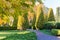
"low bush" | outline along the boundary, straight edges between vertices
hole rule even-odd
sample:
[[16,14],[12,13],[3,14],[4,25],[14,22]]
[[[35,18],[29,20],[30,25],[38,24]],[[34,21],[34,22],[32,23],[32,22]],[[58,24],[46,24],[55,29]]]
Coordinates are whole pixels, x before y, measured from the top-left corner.
[[52,23],[46,23],[43,25],[43,29],[51,29],[56,28],[54,24]]
[[51,31],[53,35],[60,35],[60,29],[52,29]]
[[16,30],[18,28],[16,27],[0,27],[0,30]]
[[57,29],[60,29],[60,23],[56,23],[55,25]]

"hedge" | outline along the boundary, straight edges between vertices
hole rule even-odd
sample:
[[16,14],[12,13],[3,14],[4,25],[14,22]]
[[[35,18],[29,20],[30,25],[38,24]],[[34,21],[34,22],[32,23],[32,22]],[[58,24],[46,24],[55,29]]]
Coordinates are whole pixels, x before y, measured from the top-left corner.
[[0,27],[0,30],[16,30],[18,28],[16,27]]
[[46,23],[43,25],[43,29],[51,29],[56,28],[54,24],[52,23]]
[[60,29],[52,29],[51,31],[53,35],[60,35]]
[[60,23],[56,23],[55,25],[57,29],[60,29]]

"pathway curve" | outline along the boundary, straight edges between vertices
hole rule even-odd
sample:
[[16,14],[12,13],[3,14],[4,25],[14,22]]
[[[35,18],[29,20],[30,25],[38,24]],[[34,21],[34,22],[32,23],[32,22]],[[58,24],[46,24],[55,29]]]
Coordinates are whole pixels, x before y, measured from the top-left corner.
[[45,34],[36,30],[33,32],[35,32],[37,36],[37,40],[60,40],[60,38],[58,38],[58,37]]
[[37,37],[37,40],[60,40],[60,37],[49,35],[43,33],[37,30],[29,30],[35,32]]

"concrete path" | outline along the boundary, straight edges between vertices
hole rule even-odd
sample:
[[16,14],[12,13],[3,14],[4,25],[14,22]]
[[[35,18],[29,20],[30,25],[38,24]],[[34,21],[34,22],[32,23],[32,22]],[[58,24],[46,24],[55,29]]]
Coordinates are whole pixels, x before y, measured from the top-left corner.
[[35,34],[36,32],[37,40],[60,40],[60,37],[48,35],[36,30],[34,30]]

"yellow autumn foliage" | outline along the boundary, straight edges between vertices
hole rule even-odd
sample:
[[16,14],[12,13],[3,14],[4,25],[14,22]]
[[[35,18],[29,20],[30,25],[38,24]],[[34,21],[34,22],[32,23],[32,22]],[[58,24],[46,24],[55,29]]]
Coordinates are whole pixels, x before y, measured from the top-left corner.
[[0,17],[0,25],[2,25],[3,21]]
[[5,14],[3,18],[3,23],[6,24],[8,22],[8,18]]
[[22,25],[24,21],[24,17],[22,16],[18,16],[18,22],[17,27],[18,25],[17,29],[22,29]]

